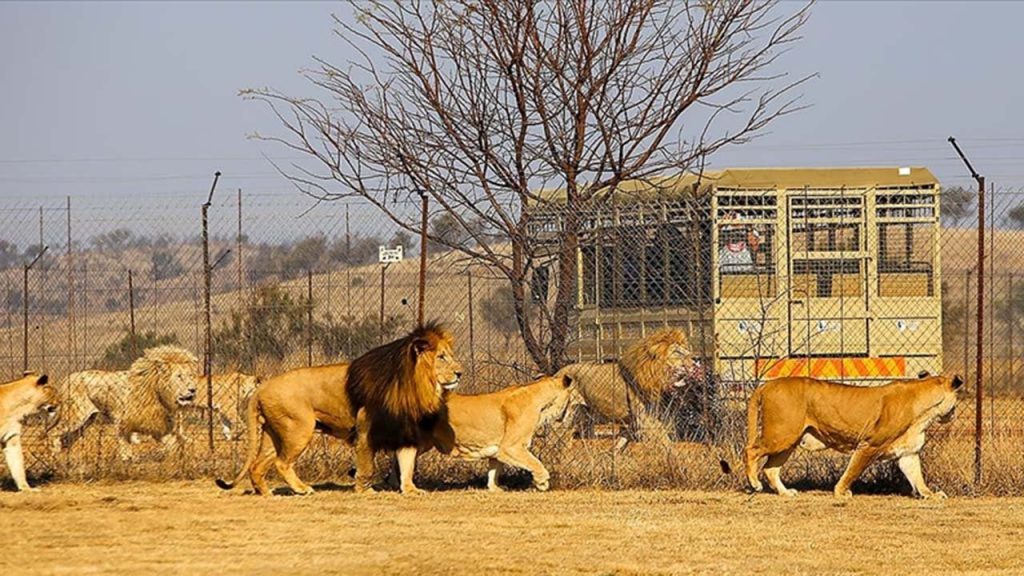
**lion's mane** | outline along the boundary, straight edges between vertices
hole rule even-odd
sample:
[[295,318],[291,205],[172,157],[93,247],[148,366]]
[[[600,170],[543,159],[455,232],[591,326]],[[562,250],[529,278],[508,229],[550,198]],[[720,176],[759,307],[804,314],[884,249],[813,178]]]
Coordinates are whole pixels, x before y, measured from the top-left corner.
[[662,395],[673,387],[672,369],[670,362],[673,345],[689,350],[689,344],[685,333],[680,329],[666,328],[655,332],[633,344],[624,352],[620,361],[622,367],[632,379],[639,392],[649,404],[659,401]]
[[[664,328],[650,334],[629,347],[617,363],[577,363],[563,367],[557,374],[571,376],[590,413],[598,421],[626,424],[629,437],[639,438],[649,432],[667,433],[661,408],[663,398],[682,382],[693,379],[698,368],[684,332],[674,328]],[[590,419],[582,423],[588,427]]]
[[452,346],[452,335],[439,322],[430,322],[404,337],[369,351],[352,362],[349,368],[346,390],[354,413],[364,407],[371,422],[369,437],[370,445],[374,450],[392,450],[418,444],[420,439],[430,435],[434,425],[443,413],[443,400],[436,392],[438,385],[434,368],[434,359],[441,345]]

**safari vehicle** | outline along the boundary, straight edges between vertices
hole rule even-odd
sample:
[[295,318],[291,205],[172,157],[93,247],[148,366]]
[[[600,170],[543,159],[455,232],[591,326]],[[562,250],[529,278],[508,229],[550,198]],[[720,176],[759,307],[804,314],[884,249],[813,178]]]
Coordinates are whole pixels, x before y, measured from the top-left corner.
[[[577,331],[572,353],[580,360],[615,359],[630,343],[665,324],[686,330],[696,351],[703,351],[723,383],[750,383],[779,376],[804,375],[866,384],[941,370],[941,283],[939,253],[939,184],[927,168],[802,168],[732,169],[621,187],[584,210],[579,244]],[[556,192],[533,211],[539,240],[558,242],[561,213]]]

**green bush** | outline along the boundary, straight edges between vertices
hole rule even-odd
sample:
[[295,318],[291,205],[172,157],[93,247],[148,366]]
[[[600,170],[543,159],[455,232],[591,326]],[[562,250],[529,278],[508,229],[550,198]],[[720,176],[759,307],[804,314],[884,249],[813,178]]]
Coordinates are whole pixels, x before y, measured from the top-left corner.
[[345,316],[335,321],[329,314],[326,319],[315,326],[315,339],[326,357],[334,361],[345,359],[351,360],[384,342],[393,340],[402,324],[401,318],[395,316],[386,317],[382,327],[378,318],[370,315],[358,320],[350,316]]
[[173,334],[159,334],[151,331],[136,335],[135,352],[133,354],[132,340],[130,332],[126,332],[124,336],[117,342],[107,347],[99,364],[99,369],[110,370],[127,370],[134,361],[141,356],[146,349],[157,346],[169,344],[178,344],[178,337]]
[[305,342],[305,334],[308,304],[305,298],[297,300],[275,284],[264,284],[256,287],[252,296],[243,308],[232,312],[229,320],[217,328],[212,335],[215,362],[221,366],[237,366],[252,369],[257,358],[282,360],[300,343]]

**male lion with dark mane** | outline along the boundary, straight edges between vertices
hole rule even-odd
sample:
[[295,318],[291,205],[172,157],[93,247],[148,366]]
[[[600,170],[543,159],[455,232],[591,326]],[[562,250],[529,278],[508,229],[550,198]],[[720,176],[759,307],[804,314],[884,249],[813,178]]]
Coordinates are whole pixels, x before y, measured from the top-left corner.
[[665,394],[701,378],[702,372],[699,360],[694,357],[685,333],[680,329],[666,328],[654,332],[629,347],[617,363],[580,363],[567,365],[557,372],[556,376],[568,375],[572,378],[588,409],[601,420],[626,425],[626,434],[620,441],[620,449],[630,439],[639,439],[644,430],[664,429],[664,425],[657,419],[657,413]]
[[163,444],[164,448],[182,440],[180,427],[175,419],[180,409],[191,406],[197,397],[196,380],[198,369],[198,360],[192,353],[176,346],[166,345],[146,349],[142,357],[135,360],[128,371],[112,372],[92,370],[69,374],[59,388],[65,398],[58,423],[60,434],[54,441],[54,449],[68,449],[96,418],[105,418],[115,425],[119,441],[118,448],[122,460],[130,457],[130,444],[140,435],[149,436]]
[[423,492],[413,483],[415,461],[419,448],[432,445],[433,430],[443,415],[445,396],[459,384],[463,368],[453,355],[453,337],[443,326],[436,322],[431,322],[405,337],[370,351],[352,362],[346,384],[347,393],[357,414],[356,473],[356,492],[372,491],[371,483],[374,476],[374,454],[378,451],[394,451],[398,462],[402,494]]
[[933,492],[925,483],[922,475],[919,453],[925,442],[925,432],[934,421],[949,422],[954,416],[958,391],[964,383],[959,376],[923,376],[917,380],[899,381],[876,387],[851,386],[809,378],[791,377],[769,381],[753,392],[748,404],[748,442],[745,455],[746,473],[750,486],[757,492],[763,488],[759,478],[762,458],[767,457],[764,473],[773,489],[780,495],[793,496],[797,492],[783,485],[780,475],[781,467],[798,446],[810,450],[830,448],[843,452],[852,452],[851,461],[833,490],[836,497],[851,497],[850,486],[871,463],[879,459],[895,459],[917,495],[923,498],[946,498],[942,491]]
[[[457,385],[461,368],[451,355],[451,336],[437,324],[431,323],[402,338],[369,351],[349,364],[338,364],[293,370],[269,379],[258,388],[249,402],[247,416],[248,453],[246,461],[232,482],[217,479],[217,485],[226,490],[233,488],[248,474],[255,491],[262,496],[271,493],[264,477],[272,462],[292,490],[299,494],[310,494],[314,490],[296,475],[293,465],[306,448],[317,430],[356,445],[357,475],[357,491],[370,491],[368,479],[373,477],[373,450],[400,450],[412,439],[412,454],[414,459],[422,430],[431,430],[441,409],[445,391]],[[409,483],[403,483],[403,492],[415,491],[409,468]]]

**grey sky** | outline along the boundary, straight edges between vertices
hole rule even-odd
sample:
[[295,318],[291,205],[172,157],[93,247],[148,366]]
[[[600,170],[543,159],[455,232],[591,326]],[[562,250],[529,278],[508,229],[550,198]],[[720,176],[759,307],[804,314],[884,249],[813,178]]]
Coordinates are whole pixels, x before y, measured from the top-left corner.
[[[294,194],[261,156],[287,157],[285,150],[244,138],[248,132],[273,130],[276,123],[262,106],[240,100],[238,89],[266,85],[298,93],[308,90],[296,72],[315,54],[339,63],[346,59],[345,45],[332,35],[329,14],[345,7],[327,3],[24,3],[0,2],[0,86],[4,87],[0,116],[0,205],[55,202],[70,194],[80,203],[108,206],[137,195],[179,206],[185,198],[202,199],[215,169],[226,173],[220,184],[229,191],[241,186],[250,196]],[[804,89],[810,109],[780,121],[766,137],[744,148],[726,151],[711,160],[715,166],[921,164],[931,167],[945,183],[970,183],[944,138],[952,133],[960,139],[978,168],[999,185],[1024,186],[1024,120],[1018,105],[1024,86],[1017,59],[1024,53],[1024,38],[1017,29],[1024,20],[1024,2],[836,2],[822,1],[815,7],[804,38],[784,60],[795,75],[819,71],[820,76]]]

